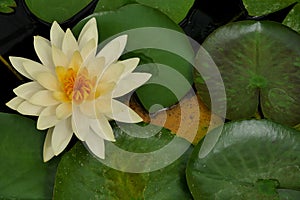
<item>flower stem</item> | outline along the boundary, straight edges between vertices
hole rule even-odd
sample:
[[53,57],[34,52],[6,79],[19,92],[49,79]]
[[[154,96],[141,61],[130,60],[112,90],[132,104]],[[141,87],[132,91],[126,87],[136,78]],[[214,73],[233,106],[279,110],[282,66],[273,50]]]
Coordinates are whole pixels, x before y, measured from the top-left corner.
[[8,70],[12,72],[15,76],[15,77],[21,81],[25,80],[24,79],[10,64],[1,56],[3,55],[0,55],[0,61],[6,66]]

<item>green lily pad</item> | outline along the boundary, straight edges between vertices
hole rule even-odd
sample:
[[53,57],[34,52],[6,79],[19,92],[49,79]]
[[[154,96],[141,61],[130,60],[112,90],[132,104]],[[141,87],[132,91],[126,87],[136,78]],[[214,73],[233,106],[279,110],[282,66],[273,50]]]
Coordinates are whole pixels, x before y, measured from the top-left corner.
[[113,11],[109,11],[96,13],[83,20],[73,29],[75,33],[79,33],[83,26],[91,17],[96,17],[99,31],[99,41],[103,41],[110,37],[115,37],[120,34],[128,34],[128,40],[126,48],[127,53],[122,58],[135,57],[141,58],[140,64],[135,71],[151,72],[152,76],[147,84],[139,88],[136,92],[141,102],[146,109],[153,112],[157,111],[150,108],[159,103],[163,107],[168,107],[173,105],[179,101],[191,88],[193,80],[192,72],[193,68],[190,63],[194,56],[194,53],[188,40],[182,32],[181,28],[164,14],[157,10],[149,7],[137,4],[130,4]]
[[[229,24],[218,29],[207,38],[203,45],[218,67],[224,82],[226,91],[227,113],[226,117],[233,120],[250,118],[254,116],[257,110],[261,110],[263,117],[270,119],[283,124],[294,126],[300,122],[300,89],[300,67],[300,35],[280,23],[265,21],[260,22],[250,21],[242,21]],[[202,78],[198,72],[195,77],[196,88],[207,105],[209,105],[210,100],[210,96],[203,80],[214,79],[211,75]],[[198,53],[196,63],[201,67],[209,68],[210,64],[202,59],[204,56]],[[218,93],[218,87],[211,93]]]
[[[141,173],[127,172],[133,169],[135,165],[146,170],[152,165],[156,165],[154,162],[165,162],[164,156],[171,156],[167,153],[162,155],[161,159],[154,161],[152,156],[145,156],[142,163],[135,153],[144,153],[156,151],[162,148],[176,138],[177,142],[176,147],[180,149],[184,146],[184,150],[189,147],[189,143],[182,139],[178,138],[165,129],[163,129],[156,134],[157,127],[150,125],[151,127],[145,127],[134,125],[124,125],[121,129],[125,129],[127,133],[116,127],[113,129],[116,136],[116,143],[106,143],[106,156],[105,160],[97,160],[91,155],[81,143],[77,143],[69,152],[64,155],[59,165],[55,184],[54,199],[125,199],[176,199],[177,197],[181,199],[192,199],[185,181],[185,169],[188,158],[192,150],[182,151],[179,157],[175,162],[166,164],[165,167],[158,170]],[[115,151],[116,146],[130,152],[128,157],[123,157],[122,151]],[[139,138],[133,136],[132,134],[138,134]],[[120,168],[120,171],[114,168]]]
[[157,0],[117,0],[113,1],[107,0],[103,0],[98,2],[98,4],[95,10],[95,12],[106,11],[111,10],[115,10],[125,5],[133,3],[137,3],[151,7],[159,10],[164,13],[172,19],[175,23],[179,23],[185,17],[189,10],[192,6],[194,2],[194,0],[163,0],[165,1]]
[[289,13],[285,19],[284,18],[283,24],[286,25],[299,33],[300,33],[300,19],[299,21],[300,17],[300,2],[299,0],[297,5],[295,5],[295,6]]
[[42,156],[44,138],[46,133],[36,130],[36,125],[34,121],[18,115],[10,114],[0,113],[0,161],[0,199],[52,199],[52,193],[57,165],[59,160],[56,158],[44,164]]
[[283,199],[290,199],[287,197],[294,197],[299,196],[300,188],[300,132],[294,129],[266,120],[247,120],[243,121],[229,123],[224,126],[220,137],[212,150],[203,158],[199,158],[199,154],[201,147],[201,142],[195,147],[187,166],[187,181],[192,194],[195,200],[199,199],[203,200],[208,199],[239,199],[243,200],[250,199],[262,199],[266,200]]
[[9,13],[14,12],[14,8],[17,6],[15,1],[13,0],[1,0],[0,5],[0,13]]
[[290,27],[296,31],[300,33],[300,5],[300,1],[298,0],[269,0],[265,1],[257,0],[243,0],[245,7],[251,16],[259,16],[264,15],[275,12],[289,6],[290,5],[296,2],[298,2],[298,3],[290,12],[286,18],[282,23]]
[[67,20],[76,14],[91,2],[91,0],[70,0],[66,1],[56,0],[25,0],[25,2],[30,11],[36,16],[41,19],[47,22],[51,23],[54,21],[63,22]]

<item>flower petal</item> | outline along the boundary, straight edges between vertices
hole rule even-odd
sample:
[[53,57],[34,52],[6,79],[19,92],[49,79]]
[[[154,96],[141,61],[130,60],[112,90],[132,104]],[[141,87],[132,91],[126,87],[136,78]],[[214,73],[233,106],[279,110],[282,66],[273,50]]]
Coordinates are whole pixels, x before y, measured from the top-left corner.
[[105,147],[104,140],[100,137],[91,131],[87,136],[85,141],[84,144],[88,150],[90,150],[93,155],[99,158],[104,159],[105,157]]
[[67,117],[71,116],[72,112],[72,104],[70,103],[63,103],[59,105],[56,109],[56,115],[59,120],[69,118]]
[[114,98],[123,96],[123,95],[127,94],[132,91],[136,89],[142,85],[150,79],[151,75],[152,74],[144,73],[131,73],[119,81],[114,91],[113,92],[113,96]]
[[99,97],[101,98],[97,99],[96,104],[97,113],[101,113],[105,114],[113,112],[112,111],[112,101],[111,97],[107,96],[105,97]]
[[115,141],[115,139],[112,128],[107,119],[104,115],[98,115],[97,119],[93,120],[91,123],[91,128],[95,133],[96,134],[100,137],[106,140],[113,141]]
[[56,110],[57,106],[53,106],[49,107],[46,107],[40,114],[38,118],[37,125],[37,129],[42,130],[55,126],[59,121],[56,116]]
[[34,105],[28,102],[29,101],[25,101],[23,102],[18,106],[17,111],[22,114],[25,115],[38,116],[44,108],[40,106]]
[[83,141],[86,139],[87,135],[90,131],[89,124],[89,118],[88,118],[80,111],[79,107],[75,106],[73,106],[72,109],[72,128],[75,134],[79,140]]
[[42,62],[44,66],[48,67],[50,70],[54,70],[54,64],[52,58],[52,52],[50,42],[46,39],[40,36],[35,36],[34,39],[34,47],[37,54],[41,62]]
[[62,50],[69,60],[70,60],[73,55],[74,51],[78,51],[79,49],[78,44],[73,34],[70,29],[67,29],[65,34],[64,37],[62,45]]
[[50,32],[50,40],[52,45],[56,46],[56,47],[61,49],[62,48],[62,44],[65,33],[64,32],[57,22],[55,21],[54,21],[51,27]]
[[40,91],[39,91],[33,95],[32,96],[28,101],[33,104],[35,105],[46,106],[50,106],[57,105],[59,102],[54,98],[53,93],[52,91],[46,90],[42,90]]
[[47,134],[44,142],[43,151],[43,158],[44,162],[45,162],[49,161],[53,156],[54,158],[54,154],[51,143],[52,138],[53,128],[50,128],[47,132]]
[[106,69],[102,75],[99,81],[101,85],[101,81],[102,83],[109,82],[118,82],[124,70],[124,68],[125,66],[119,63],[115,63],[117,64],[112,64],[108,67]]
[[114,39],[104,46],[97,55],[97,57],[105,57],[106,61],[105,65],[107,66],[118,60],[125,48],[127,40],[127,35],[123,35]]
[[82,49],[89,41],[93,40],[95,47],[98,43],[98,34],[97,23],[95,18],[91,18],[84,26],[82,29],[78,38],[79,48]]
[[45,72],[38,74],[36,77],[36,79],[40,85],[41,85],[48,90],[53,91],[59,91],[60,89],[59,84],[57,79],[52,73]]
[[33,95],[38,92],[38,91],[43,90],[43,86],[42,88],[37,82],[30,82],[23,84],[19,86],[13,90],[14,92],[17,96],[27,100],[31,98],[32,96]]
[[10,100],[10,101],[6,103],[6,107],[7,106],[12,109],[14,110],[18,110],[16,109],[18,108],[20,104],[24,102],[24,99],[19,97],[16,97]]
[[86,65],[89,72],[89,73],[94,75],[97,76],[101,75],[104,69],[105,59],[104,57],[99,57],[101,58],[94,58],[89,60],[89,63],[85,64],[85,63],[82,65]]
[[51,73],[51,71],[47,68],[41,64],[33,61],[25,61],[23,64],[24,68],[29,75],[35,80],[36,80],[37,75],[41,73],[45,73],[46,72]]
[[71,122],[71,120],[69,117],[68,119],[60,121],[59,123],[55,125],[53,132],[51,144],[52,146],[53,152],[56,156],[62,152],[66,147],[70,141],[72,137],[73,133]]
[[130,73],[134,71],[133,70],[137,67],[140,60],[139,58],[129,58],[131,59],[127,59],[122,61],[119,61],[117,62],[125,66],[124,69],[122,76],[125,76]]
[[15,69],[21,74],[29,79],[33,80],[33,78],[28,73],[25,69],[23,65],[23,63],[27,61],[31,61],[31,60],[20,57],[16,57],[10,56],[9,59]]
[[91,40],[81,49],[80,53],[84,61],[85,60],[89,60],[91,57],[92,56],[94,57],[96,53],[97,48],[97,44],[96,46],[93,38],[92,40]]
[[53,61],[56,67],[58,66],[62,66],[64,67],[68,65],[69,64],[68,61],[69,63],[67,56],[64,54],[62,50],[54,46],[52,46],[52,55]]
[[111,106],[112,112],[107,114],[106,115],[110,118],[120,122],[130,123],[134,123],[141,122],[142,120],[142,118],[130,108],[124,104],[116,100],[112,99],[112,104]]

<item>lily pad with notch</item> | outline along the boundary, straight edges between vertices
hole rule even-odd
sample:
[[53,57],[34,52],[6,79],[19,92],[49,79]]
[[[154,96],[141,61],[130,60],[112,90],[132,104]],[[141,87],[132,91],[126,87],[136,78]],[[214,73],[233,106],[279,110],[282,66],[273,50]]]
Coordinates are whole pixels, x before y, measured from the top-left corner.
[[[187,181],[192,194],[195,199],[207,200],[212,199],[220,200],[227,199],[239,199],[243,200],[252,199],[263,199],[267,200],[282,199],[298,199],[300,194],[300,132],[294,129],[266,120],[246,120],[242,121],[227,123],[223,128],[222,133],[214,147],[204,158],[199,158],[199,154],[202,142],[195,147],[187,166]],[[216,129],[211,132],[217,131]]]
[[[277,22],[265,21],[260,22],[252,21],[242,21],[226,25],[218,29],[206,39],[203,45],[218,67],[222,77],[225,86],[227,98],[219,101],[226,101],[227,105],[227,118],[232,120],[253,118],[258,111],[261,111],[261,116],[280,123],[292,126],[299,124],[300,120],[300,65],[300,35],[289,28]],[[212,75],[201,76],[196,71],[195,76],[195,83],[199,93],[206,104],[210,105],[210,96],[204,80],[215,79]],[[197,66],[209,69],[211,64],[205,60],[205,55],[198,54],[196,60]],[[217,86],[212,93],[212,95],[219,93]]]

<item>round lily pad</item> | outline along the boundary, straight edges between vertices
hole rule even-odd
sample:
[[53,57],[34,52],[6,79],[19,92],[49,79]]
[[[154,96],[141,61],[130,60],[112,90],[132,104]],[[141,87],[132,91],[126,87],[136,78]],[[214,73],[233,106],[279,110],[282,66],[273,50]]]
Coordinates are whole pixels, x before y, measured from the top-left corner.
[[[115,200],[122,199],[126,200],[137,199],[192,199],[190,192],[189,192],[185,178],[185,170],[188,159],[192,149],[188,148],[190,143],[183,139],[177,137],[165,128],[157,132],[157,128],[161,129],[160,127],[149,125],[150,127],[123,124],[121,128],[115,127],[114,132],[116,136],[116,142],[112,143],[106,143],[106,158],[103,160],[98,160],[89,153],[83,145],[79,142],[67,153],[63,157],[58,167],[54,192],[54,199],[108,199]],[[177,160],[172,163],[167,163],[161,169],[142,173],[134,173],[128,172],[133,165],[139,166],[145,170],[157,162],[164,163],[166,157],[182,148],[184,149]],[[161,155],[161,159],[155,160],[150,156],[144,157],[143,161],[138,160],[135,153],[145,153],[158,151],[169,143],[176,138],[177,138],[177,149],[173,148],[173,151]],[[115,151],[114,145],[132,154],[122,158],[122,151]]]
[[[199,158],[201,142],[195,147],[187,166],[187,181],[192,194],[195,200],[199,199],[203,200],[207,199],[239,199],[243,200],[254,199],[274,200],[275,199],[290,199],[287,197],[294,197],[300,194],[300,132],[294,129],[266,120],[245,120],[243,121],[233,122],[225,124],[222,133],[214,147],[204,158]],[[217,130],[212,130],[211,134]]]
[[94,14],[83,20],[73,29],[75,33],[79,33],[84,24],[93,16],[97,19],[99,34],[99,41],[102,42],[111,37],[115,37],[121,34],[128,34],[128,39],[125,51],[126,53],[122,58],[140,57],[140,64],[135,71],[151,73],[152,76],[148,83],[139,88],[136,92],[143,106],[148,110],[155,113],[154,105],[158,104],[164,107],[168,107],[178,102],[190,89],[193,82],[193,77],[192,73],[193,69],[192,65],[188,62],[194,57],[194,53],[188,40],[180,27],[167,16],[158,10],[143,5],[135,4],[130,4],[112,11],[105,11]]
[[[257,22],[255,21],[242,21],[229,24],[218,29],[206,39],[203,45],[218,67],[225,85],[227,106],[227,113],[226,117],[231,120],[252,118],[259,110],[264,117],[283,124],[292,125],[297,125],[300,121],[300,81],[300,35],[289,28],[279,23],[268,21]],[[210,102],[210,95],[203,80],[212,79],[212,76],[201,77],[199,73],[196,73],[195,78],[196,87],[204,101],[208,106]],[[202,55],[198,53],[196,62],[198,66],[209,68],[209,64],[202,59]],[[218,87],[214,92],[218,93]]]

